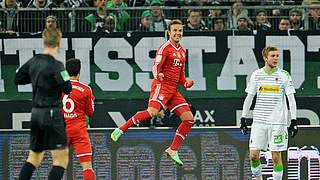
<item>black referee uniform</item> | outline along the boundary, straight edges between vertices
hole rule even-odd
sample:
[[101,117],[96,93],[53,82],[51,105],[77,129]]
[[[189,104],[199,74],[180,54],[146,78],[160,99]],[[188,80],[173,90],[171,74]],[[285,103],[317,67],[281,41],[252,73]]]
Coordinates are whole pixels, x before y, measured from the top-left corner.
[[16,74],[15,81],[15,85],[20,85],[32,83],[33,94],[32,103],[31,128],[30,149],[37,153],[46,150],[50,150],[59,149],[67,147],[67,142],[64,118],[61,110],[62,104],[61,96],[63,91],[66,95],[70,93],[72,89],[68,74],[64,67],[63,63],[57,60],[53,56],[46,54],[40,54],[36,55],[23,65]]

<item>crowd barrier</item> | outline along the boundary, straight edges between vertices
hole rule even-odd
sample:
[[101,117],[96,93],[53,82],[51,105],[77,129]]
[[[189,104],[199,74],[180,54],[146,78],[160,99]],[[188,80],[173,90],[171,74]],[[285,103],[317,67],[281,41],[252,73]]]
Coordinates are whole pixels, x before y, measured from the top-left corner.
[[[78,7],[76,8],[54,8],[50,9],[46,8],[41,9],[37,8],[0,9],[0,27],[3,31],[8,30],[12,30],[18,32],[23,32],[36,33],[42,31],[45,26],[45,18],[49,15],[53,15],[57,17],[59,26],[63,32],[91,32],[91,26],[89,22],[85,20],[85,17],[91,14],[95,15],[97,11],[101,11],[102,10],[92,7]],[[287,6],[248,6],[244,7],[246,14],[250,20],[249,25],[253,31],[258,12],[264,9],[267,18],[270,25],[270,30],[278,30],[279,25],[281,18],[289,18],[291,10],[298,9],[301,13],[301,29],[306,30],[317,30],[320,28],[318,18],[310,11],[315,11],[320,8],[320,7],[296,6],[289,5]],[[186,24],[188,21],[188,11],[191,9],[201,11],[201,17],[202,22],[207,28],[207,30],[214,30],[213,25],[216,18],[209,15],[212,9],[221,10],[221,18],[223,21],[225,26],[224,30],[233,30],[237,20],[237,18],[231,16],[233,10],[231,6],[203,6],[205,7],[193,6],[171,7],[160,6],[155,8],[160,8],[164,19],[179,19]],[[104,10],[107,17],[111,12],[116,17],[121,17],[123,12],[127,12],[130,17],[125,23],[124,28],[117,31],[138,31],[143,12],[147,10],[151,10],[156,7],[144,6],[146,7],[107,8]],[[274,10],[279,10],[279,14],[274,14]],[[102,26],[103,21],[96,24],[98,26]],[[152,17],[150,20],[155,21]]]

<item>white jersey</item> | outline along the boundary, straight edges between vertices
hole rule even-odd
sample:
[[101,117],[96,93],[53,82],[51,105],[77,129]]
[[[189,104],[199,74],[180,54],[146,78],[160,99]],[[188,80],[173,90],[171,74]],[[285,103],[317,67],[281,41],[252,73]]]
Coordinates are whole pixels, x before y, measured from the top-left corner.
[[292,80],[288,72],[282,69],[278,68],[274,69],[271,73],[266,73],[263,67],[253,72],[247,87],[245,91],[249,94],[253,95],[257,94],[256,102],[253,113],[253,122],[260,122],[268,124],[278,124],[287,125],[287,118],[288,112],[285,95],[287,95],[295,93],[295,88],[293,87]]

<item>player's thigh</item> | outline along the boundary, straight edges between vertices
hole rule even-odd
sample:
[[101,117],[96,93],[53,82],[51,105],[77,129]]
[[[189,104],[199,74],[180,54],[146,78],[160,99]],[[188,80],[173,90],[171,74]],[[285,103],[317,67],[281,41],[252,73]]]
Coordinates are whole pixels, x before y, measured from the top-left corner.
[[85,162],[91,162],[92,158],[92,147],[89,136],[86,130],[83,130],[79,135],[73,138],[72,144],[75,152],[80,162],[80,163]]
[[249,146],[250,150],[267,150],[269,137],[268,127],[269,125],[261,123],[254,122],[251,127],[250,138],[249,142]]
[[[164,109],[166,109],[168,103],[174,94],[173,92],[170,92],[168,86],[167,88],[163,88],[163,85],[159,84],[160,85],[156,85],[156,88],[152,89],[150,93],[148,105],[148,107],[152,107],[156,109],[160,110],[161,107]],[[160,107],[159,104],[161,105]]]
[[188,103],[187,103],[185,99],[181,94],[177,92],[177,93],[174,94],[167,104],[170,111],[175,113],[176,115],[177,116],[181,118],[181,120],[193,120],[193,116]]
[[271,138],[270,137],[269,147],[271,151],[286,151],[288,146],[288,136],[287,127],[284,125],[272,125]]

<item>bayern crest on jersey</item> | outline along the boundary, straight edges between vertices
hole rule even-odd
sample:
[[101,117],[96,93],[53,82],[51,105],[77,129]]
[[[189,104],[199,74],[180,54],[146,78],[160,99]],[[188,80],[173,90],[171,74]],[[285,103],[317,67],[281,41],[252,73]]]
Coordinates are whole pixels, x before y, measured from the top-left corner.
[[177,52],[178,59],[179,58],[181,58],[181,56],[180,52]]

